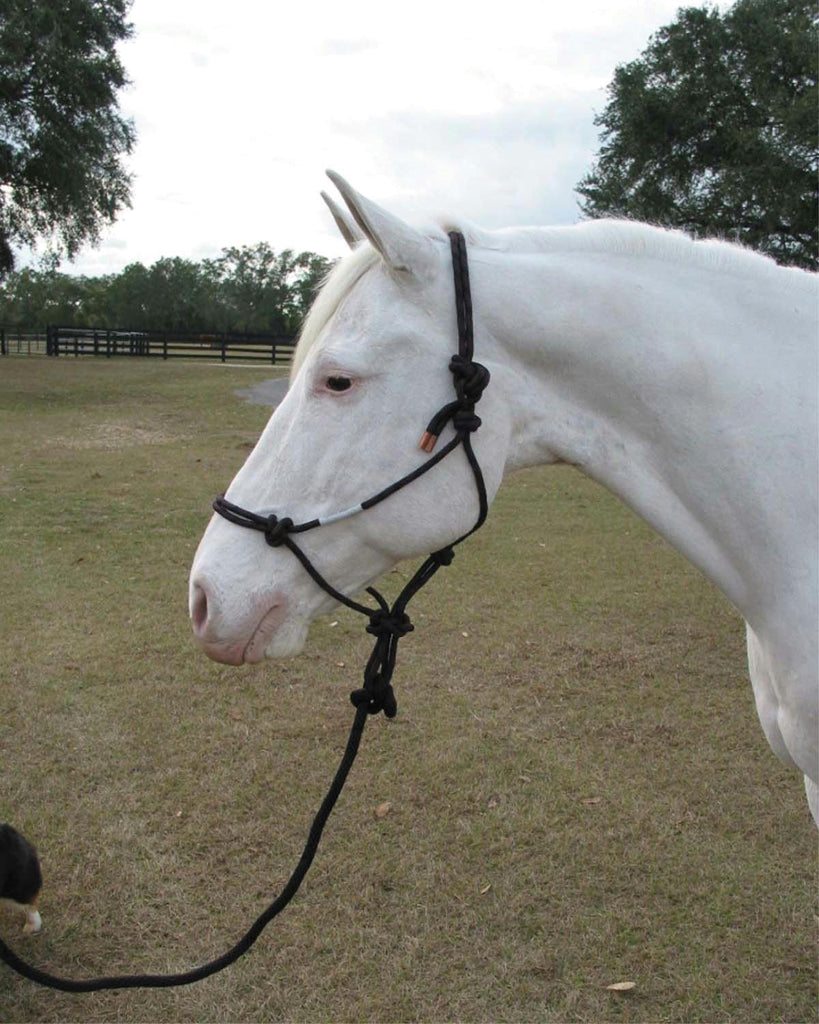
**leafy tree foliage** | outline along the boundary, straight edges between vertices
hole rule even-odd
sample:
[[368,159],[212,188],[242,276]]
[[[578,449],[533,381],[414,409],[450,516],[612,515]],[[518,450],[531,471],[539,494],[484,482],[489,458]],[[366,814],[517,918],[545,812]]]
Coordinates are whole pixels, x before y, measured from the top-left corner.
[[577,186],[583,212],[589,216],[620,215],[683,228],[699,235],[719,235],[762,250],[781,262],[815,268],[817,263],[817,41],[817,20],[813,0],[740,0],[724,13],[709,7],[680,9],[676,21],[658,31],[638,60],[616,68],[606,108],[595,120],[601,131],[601,147],[594,167]]
[[0,307],[3,311],[0,318],[3,322],[23,326],[40,326],[50,322],[71,324],[75,322],[77,309],[88,306],[86,283],[83,279],[73,278],[50,271],[42,271],[31,268],[25,268],[19,272],[9,274],[0,285]]
[[98,277],[71,276],[51,270],[24,269],[8,275],[0,285],[0,323],[39,327],[49,323],[70,326],[106,326],[126,328],[189,331],[221,330],[295,335],[331,262],[315,253],[285,250],[278,254],[265,242],[252,246],[224,249],[218,258],[196,262],[178,258],[162,258],[148,268],[140,263],[130,264],[120,274]]
[[120,116],[116,93],[127,81],[115,44],[131,35],[131,26],[125,21],[131,0],[2,0],[0,7],[0,277],[14,266],[13,247],[47,241],[54,259],[75,254],[83,243],[96,241],[103,226],[113,221],[130,197],[130,178],[120,159],[131,151],[135,138],[132,124]]
[[255,246],[224,249],[220,257],[205,264],[205,271],[220,297],[219,319],[224,324],[230,323],[233,330],[294,333],[305,316],[317,287],[330,265],[324,258],[308,252],[296,254],[288,248],[277,254],[265,242]]
[[200,264],[180,258],[162,258],[148,268],[139,263],[130,264],[119,274],[108,278],[102,322],[112,326],[177,330],[194,330],[216,327],[208,320],[213,297],[207,291],[207,283]]

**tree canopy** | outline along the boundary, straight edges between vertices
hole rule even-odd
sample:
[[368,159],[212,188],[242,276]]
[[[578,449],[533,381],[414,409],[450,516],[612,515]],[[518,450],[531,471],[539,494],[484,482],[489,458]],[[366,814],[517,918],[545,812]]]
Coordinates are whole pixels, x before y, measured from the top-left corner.
[[192,331],[218,330],[295,335],[331,262],[315,253],[286,250],[276,253],[266,242],[251,246],[226,248],[217,258],[198,262],[177,258],[162,258],[149,267],[135,262],[117,274],[98,277],[75,276],[30,267],[9,274],[0,284],[0,323],[37,327],[50,323],[65,326],[106,326],[123,328]]
[[616,68],[605,108],[594,120],[601,130],[601,145],[595,165],[577,186],[583,212],[590,217],[617,215],[683,228],[697,235],[724,237],[764,251],[781,262],[816,269],[819,207],[817,188],[817,18],[812,0],[740,0],[725,12],[709,7],[681,8],[675,21],[655,34],[639,58]]
[[82,244],[97,241],[102,227],[113,221],[121,208],[129,204],[131,180],[120,159],[134,147],[135,135],[132,123],[121,116],[116,93],[126,84],[126,76],[115,46],[132,33],[126,18],[131,0],[3,0],[0,10],[0,277],[14,266],[14,247],[33,246],[44,240],[55,259],[76,254]]

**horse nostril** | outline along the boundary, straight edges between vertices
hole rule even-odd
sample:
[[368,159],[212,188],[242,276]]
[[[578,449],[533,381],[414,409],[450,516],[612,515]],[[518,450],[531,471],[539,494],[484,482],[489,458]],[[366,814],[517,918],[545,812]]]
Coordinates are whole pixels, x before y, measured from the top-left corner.
[[193,584],[190,614],[193,628],[195,635],[200,636],[204,634],[207,625],[208,615],[208,601],[206,591],[198,584]]

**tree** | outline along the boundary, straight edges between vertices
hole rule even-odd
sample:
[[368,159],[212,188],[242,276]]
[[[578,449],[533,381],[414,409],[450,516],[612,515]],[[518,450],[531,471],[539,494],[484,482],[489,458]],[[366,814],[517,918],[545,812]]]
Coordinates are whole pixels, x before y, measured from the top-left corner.
[[740,0],[724,13],[709,7],[680,9],[676,21],[660,30],[637,60],[616,68],[605,108],[594,120],[601,130],[601,145],[594,168],[578,183],[582,212],[591,217],[619,215],[683,228],[697,235],[726,237],[766,252],[781,262],[812,268],[817,266],[818,217],[816,120],[817,92],[817,20],[810,0]]
[[241,331],[296,335],[322,279],[333,264],[329,259],[307,251],[296,255],[289,249],[277,254],[266,242],[252,246],[227,248],[215,259],[196,262],[179,258],[164,258],[147,267],[140,263],[130,264],[117,274],[100,277],[71,276],[50,270],[27,268],[7,275],[0,283],[0,323],[40,327],[48,323],[70,326],[100,326],[177,331]]
[[297,331],[306,317],[314,300],[326,277],[334,265],[334,261],[311,252],[303,252],[296,258],[300,273],[293,283],[292,314],[297,325],[293,333]]
[[111,278],[104,277],[93,278],[61,274],[53,270],[44,270],[29,267],[7,275],[0,286],[0,323],[41,328],[50,323],[72,326],[102,323],[105,318],[99,313]]
[[110,279],[106,292],[104,323],[121,327],[186,331],[202,330],[214,327],[211,297],[201,264],[181,258],[161,258],[148,268],[139,263],[130,264],[119,274]]
[[254,246],[224,248],[218,258],[205,262],[206,271],[219,298],[221,323],[234,330],[296,334],[305,315],[320,280],[332,264],[325,258],[309,252],[297,254],[288,248],[277,254],[267,243],[259,243]]
[[131,26],[125,21],[131,0],[3,0],[0,9],[0,278],[14,266],[13,246],[32,246],[45,239],[55,262],[63,256],[72,257],[84,243],[97,241],[103,226],[114,221],[119,210],[130,203],[130,178],[120,159],[131,151],[135,140],[133,124],[120,115],[116,93],[127,81],[115,45],[131,35]]

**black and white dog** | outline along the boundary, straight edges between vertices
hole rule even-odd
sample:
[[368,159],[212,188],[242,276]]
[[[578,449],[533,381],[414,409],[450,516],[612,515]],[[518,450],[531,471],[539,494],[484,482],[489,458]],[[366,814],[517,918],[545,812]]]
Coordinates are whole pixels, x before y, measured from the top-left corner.
[[23,930],[27,933],[36,933],[41,929],[42,923],[40,915],[36,907],[42,884],[42,876],[36,850],[20,833],[8,824],[0,824],[0,901],[25,915],[26,920]]

